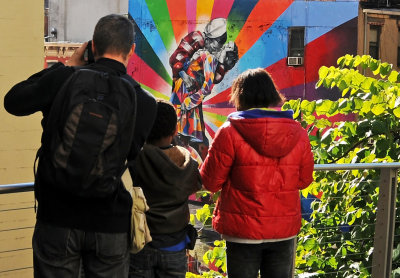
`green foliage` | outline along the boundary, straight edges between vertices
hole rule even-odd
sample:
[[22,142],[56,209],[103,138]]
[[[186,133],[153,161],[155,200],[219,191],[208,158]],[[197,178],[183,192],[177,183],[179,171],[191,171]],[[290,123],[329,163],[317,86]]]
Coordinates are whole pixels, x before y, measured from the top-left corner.
[[185,278],[221,278],[225,277],[220,273],[215,271],[207,271],[209,272],[204,272],[200,275],[195,274],[188,272],[186,273]]
[[[399,161],[400,155],[400,92],[399,88],[400,80],[399,72],[393,70],[391,64],[384,63],[369,56],[359,56],[345,55],[337,60],[338,67],[320,67],[316,88],[322,87],[330,89],[337,88],[342,94],[337,100],[289,100],[283,105],[282,110],[292,109],[295,117],[308,132],[316,164],[341,163],[363,163]],[[372,262],[374,226],[379,189],[378,185],[379,171],[343,170],[341,171],[314,171],[314,181],[310,187],[302,191],[303,195],[323,193],[319,201],[314,201],[312,205],[313,209],[310,222],[304,221],[298,239],[296,258],[296,274],[305,273],[322,274],[323,277],[370,277]],[[210,250],[203,258],[205,262],[220,262],[220,266],[224,265],[224,251],[217,249],[217,251]],[[400,252],[399,238],[395,238],[395,247],[393,261],[394,268],[393,277],[400,277]],[[208,205],[196,213],[197,220],[207,224],[211,219],[212,207]],[[400,235],[400,227],[396,224],[395,233]],[[331,116],[338,116],[334,119],[346,119],[338,122],[333,121]],[[222,246],[218,245],[213,250]]]
[[[392,65],[374,59],[369,56],[359,56],[345,55],[337,60],[338,67],[321,67],[316,88],[323,87],[330,89],[337,87],[341,93],[341,98],[335,101],[329,100],[320,100],[312,101],[290,100],[283,106],[283,110],[293,109],[302,125],[308,129],[316,164],[337,163],[362,163],[399,161],[400,152],[399,144],[400,134],[400,110],[399,73],[392,69]],[[372,259],[374,226],[376,207],[379,190],[378,185],[379,171],[362,171],[354,170],[332,172],[318,171],[314,173],[315,181],[303,194],[323,192],[321,199],[313,202],[313,211],[310,222],[303,220],[303,226],[298,238],[296,266],[298,273],[323,273],[325,277],[370,277]],[[348,117],[349,121],[332,122],[330,117],[340,114]],[[395,251],[394,262],[400,261],[400,246]],[[369,77],[360,73],[359,69],[368,73]]]
[[207,204],[206,204],[201,208],[196,210],[196,219],[202,223],[204,225],[202,226],[207,226],[211,225],[212,215],[214,206],[211,206]]
[[227,268],[226,263],[226,251],[225,253],[226,246],[225,241],[221,241],[218,240],[214,241],[214,248],[206,252],[203,257],[203,261],[208,265],[212,264],[216,266],[217,268],[221,269],[223,273],[226,273]]

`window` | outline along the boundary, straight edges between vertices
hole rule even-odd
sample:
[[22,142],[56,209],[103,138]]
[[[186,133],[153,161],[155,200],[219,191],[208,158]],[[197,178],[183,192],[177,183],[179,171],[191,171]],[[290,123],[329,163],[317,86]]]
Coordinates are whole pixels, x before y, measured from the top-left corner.
[[369,55],[375,59],[379,59],[379,44],[380,30],[380,26],[374,25],[370,25],[369,40]]
[[288,65],[302,65],[303,63],[304,51],[304,40],[305,28],[303,27],[290,27],[289,30],[288,51],[288,59],[287,61]]
[[304,27],[293,27],[289,29],[289,41],[288,52],[288,56],[293,57],[303,57],[304,55]]

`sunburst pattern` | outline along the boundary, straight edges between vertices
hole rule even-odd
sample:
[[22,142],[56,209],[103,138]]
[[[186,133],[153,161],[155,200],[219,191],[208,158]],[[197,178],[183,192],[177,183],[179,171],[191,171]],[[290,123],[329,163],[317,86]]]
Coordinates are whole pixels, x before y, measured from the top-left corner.
[[[172,88],[172,73],[169,63],[169,58],[183,37],[194,30],[203,31],[206,24],[214,18],[222,17],[227,19],[228,41],[235,41],[239,51],[239,60],[235,67],[226,74],[222,82],[214,86],[212,93],[203,101],[203,111],[207,136],[211,139],[220,125],[225,121],[227,116],[233,109],[228,100],[232,81],[240,73],[247,69],[259,67],[267,69],[272,75],[279,89],[289,98],[300,97],[310,99],[318,98],[314,88],[319,67],[323,65],[333,65],[338,57],[347,53],[356,53],[358,1],[323,1],[279,0],[129,0],[129,14],[136,26],[136,51],[128,66],[128,72],[145,88],[158,97],[169,99]],[[288,47],[288,28],[294,26],[302,26],[306,27],[304,67],[287,67],[286,62]]]

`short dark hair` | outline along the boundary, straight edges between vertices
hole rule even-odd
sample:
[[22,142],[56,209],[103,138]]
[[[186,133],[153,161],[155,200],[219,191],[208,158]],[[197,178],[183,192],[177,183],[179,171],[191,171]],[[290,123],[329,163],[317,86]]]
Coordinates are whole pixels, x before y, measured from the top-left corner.
[[173,105],[168,101],[161,99],[157,99],[157,109],[155,121],[148,137],[147,140],[148,143],[152,143],[157,140],[161,139],[174,134],[176,129],[177,123],[177,116],[176,111]]
[[119,54],[126,56],[129,52],[131,48],[134,43],[135,37],[134,27],[132,22],[126,17],[121,15],[114,14],[110,14],[101,18],[97,23],[94,30],[93,39],[94,45],[95,43],[96,54],[101,57],[106,53]]
[[251,108],[274,107],[285,101],[285,97],[279,93],[270,74],[265,70],[261,68],[247,70],[239,75],[234,81],[231,89],[230,102],[235,106],[238,111],[246,110]]

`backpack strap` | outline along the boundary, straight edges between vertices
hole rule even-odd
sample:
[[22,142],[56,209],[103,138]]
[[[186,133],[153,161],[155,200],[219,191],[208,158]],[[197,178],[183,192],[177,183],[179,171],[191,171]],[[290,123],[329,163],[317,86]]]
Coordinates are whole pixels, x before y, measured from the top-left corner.
[[[132,141],[133,141],[136,124],[137,117],[137,88],[141,88],[139,84],[131,78],[128,77],[128,75],[121,75],[120,78],[130,85],[133,90],[134,100],[134,112],[133,119],[134,117],[132,131],[130,135],[130,141],[129,139],[130,145],[130,149],[128,153],[129,154],[132,147]],[[129,167],[133,166],[134,162],[134,160],[128,161],[128,159],[117,178],[120,180],[125,172]],[[132,81],[134,81],[133,85]]]

